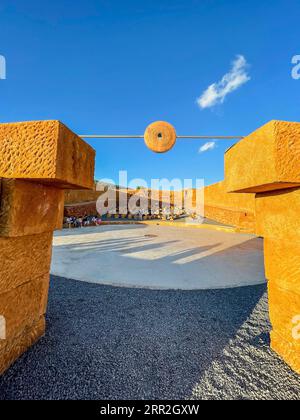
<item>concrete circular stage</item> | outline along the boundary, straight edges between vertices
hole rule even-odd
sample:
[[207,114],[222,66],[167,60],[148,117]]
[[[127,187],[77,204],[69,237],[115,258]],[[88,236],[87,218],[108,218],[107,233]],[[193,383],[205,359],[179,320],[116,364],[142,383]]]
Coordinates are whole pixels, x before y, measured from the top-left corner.
[[232,233],[207,229],[197,229],[186,227],[149,226],[142,225],[107,226],[69,230],[55,233],[51,273],[58,276],[92,283],[125,287],[132,287],[156,289],[196,290],[229,288],[261,284],[265,282],[263,255],[263,240],[252,235]]

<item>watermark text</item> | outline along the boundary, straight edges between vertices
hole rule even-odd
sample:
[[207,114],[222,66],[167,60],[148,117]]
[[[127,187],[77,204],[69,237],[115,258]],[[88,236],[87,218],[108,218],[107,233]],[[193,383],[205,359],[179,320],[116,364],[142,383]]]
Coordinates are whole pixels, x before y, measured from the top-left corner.
[[300,340],[300,315],[298,315],[294,317],[292,321],[292,324],[295,325],[293,329],[292,330],[292,336],[294,340]]
[[6,340],[6,320],[4,316],[0,315],[0,340]]
[[296,55],[292,57],[292,64],[295,66],[292,68],[292,72],[291,75],[294,80],[299,80],[300,78],[300,55]]
[[168,217],[174,215],[179,216],[184,214],[196,218],[198,222],[202,223],[204,215],[204,180],[200,179],[193,180],[191,179],[174,179],[170,180],[166,179],[152,179],[149,184],[143,179],[134,179],[128,182],[128,178],[127,171],[120,171],[118,183],[110,179],[101,180],[97,185],[97,191],[101,191],[102,193],[97,201],[97,211],[101,216],[108,215],[130,215],[135,216],[160,215]]
[[0,55],[0,80],[5,80],[6,78],[6,60],[4,56],[2,55]]

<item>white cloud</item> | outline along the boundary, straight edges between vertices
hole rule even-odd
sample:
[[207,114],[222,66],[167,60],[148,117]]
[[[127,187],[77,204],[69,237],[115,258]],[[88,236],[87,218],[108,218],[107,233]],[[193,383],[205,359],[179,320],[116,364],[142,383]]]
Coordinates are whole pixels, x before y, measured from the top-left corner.
[[209,142],[205,143],[201,148],[200,146],[199,153],[203,153],[209,151],[209,150],[213,150],[216,146],[216,142]]
[[244,84],[248,82],[250,78],[247,72],[248,65],[246,60],[244,56],[238,55],[234,61],[233,61],[231,70],[226,74],[223,77],[220,81],[209,86],[202,94],[197,100],[199,107],[203,109],[212,107],[220,103],[223,103],[227,95],[236,90]]

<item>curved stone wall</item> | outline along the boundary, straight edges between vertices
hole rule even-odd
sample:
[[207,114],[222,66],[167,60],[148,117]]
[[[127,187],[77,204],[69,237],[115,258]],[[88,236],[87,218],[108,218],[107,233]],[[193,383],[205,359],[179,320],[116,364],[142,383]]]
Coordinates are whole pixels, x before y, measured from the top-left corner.
[[243,194],[229,193],[227,192],[225,182],[223,181],[204,188],[204,205],[205,217],[229,225],[235,226],[241,229],[242,231],[250,233],[255,233],[255,194]]

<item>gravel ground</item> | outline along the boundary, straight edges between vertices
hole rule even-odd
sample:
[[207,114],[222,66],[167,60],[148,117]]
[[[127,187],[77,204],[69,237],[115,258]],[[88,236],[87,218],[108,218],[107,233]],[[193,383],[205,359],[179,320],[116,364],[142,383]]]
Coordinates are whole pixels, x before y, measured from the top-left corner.
[[50,299],[47,319],[48,327],[46,336],[23,356],[0,380],[0,399],[210,399],[297,399],[300,395],[300,379],[269,348],[268,333],[270,329],[267,312],[267,298],[265,285],[226,290],[202,291],[158,291],[118,288],[84,283],[52,276]]

